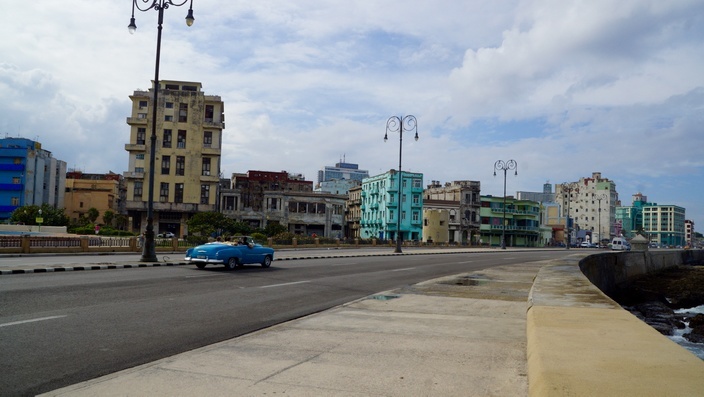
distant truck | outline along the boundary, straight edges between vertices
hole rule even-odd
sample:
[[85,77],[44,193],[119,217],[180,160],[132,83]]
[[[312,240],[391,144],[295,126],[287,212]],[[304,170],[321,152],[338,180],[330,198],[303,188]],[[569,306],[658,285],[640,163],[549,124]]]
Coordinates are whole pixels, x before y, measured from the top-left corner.
[[629,251],[631,248],[630,244],[625,238],[621,237],[614,237],[610,244],[611,249],[614,250],[624,250]]

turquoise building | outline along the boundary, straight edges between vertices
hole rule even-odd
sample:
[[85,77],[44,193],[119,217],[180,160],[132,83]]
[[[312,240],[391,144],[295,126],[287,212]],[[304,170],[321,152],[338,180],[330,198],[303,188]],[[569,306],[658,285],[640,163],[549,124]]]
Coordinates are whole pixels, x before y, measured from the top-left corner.
[[[505,226],[505,247],[534,247],[541,245],[540,210],[540,203],[529,200],[518,200],[512,197],[506,197]],[[500,246],[502,235],[504,231],[504,197],[481,196],[481,207],[480,214],[481,218],[480,235],[482,244],[487,244],[491,246]]]
[[396,240],[399,215],[400,217],[400,240],[422,240],[423,186],[423,173],[401,172],[401,194],[399,198],[399,188],[398,173],[395,169],[383,174],[363,179],[362,183],[361,202],[360,237],[364,239],[376,238],[383,240]]

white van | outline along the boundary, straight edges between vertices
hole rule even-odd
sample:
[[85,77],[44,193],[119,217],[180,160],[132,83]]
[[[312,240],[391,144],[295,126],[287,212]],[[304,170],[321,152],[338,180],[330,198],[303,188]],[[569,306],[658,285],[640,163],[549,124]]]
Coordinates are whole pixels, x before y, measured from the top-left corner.
[[614,237],[610,245],[612,250],[630,250],[631,248],[630,244],[625,238],[621,237]]

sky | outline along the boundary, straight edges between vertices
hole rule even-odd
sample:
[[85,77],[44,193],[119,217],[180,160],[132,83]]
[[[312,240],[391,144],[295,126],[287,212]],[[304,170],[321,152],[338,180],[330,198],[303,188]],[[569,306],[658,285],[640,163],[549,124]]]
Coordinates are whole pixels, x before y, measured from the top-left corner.
[[[316,183],[318,170],[344,160],[377,175],[398,167],[400,134],[391,132],[387,143],[383,141],[388,117],[412,115],[417,119],[418,142],[407,131],[402,142],[402,170],[424,173],[424,181],[480,180],[482,195],[503,195],[503,172],[493,175],[495,161],[516,160],[518,175],[507,173],[507,193],[542,190],[543,183],[571,182],[598,172],[614,182],[623,205],[630,205],[633,193],[644,193],[652,203],[683,206],[697,231],[704,230],[704,2],[700,0],[592,0],[588,1],[454,0],[373,0],[221,1],[193,0],[195,22],[190,28],[184,24],[189,5],[168,7],[164,13],[159,79],[201,82],[206,95],[221,95],[225,108],[221,172],[224,177],[252,170],[302,173]],[[128,34],[132,1],[38,0],[22,3],[0,0],[6,17],[0,29],[0,135],[37,140],[70,168],[92,173],[128,172],[129,125],[132,92],[150,88],[154,75],[157,27],[157,11],[136,12],[137,32]]]

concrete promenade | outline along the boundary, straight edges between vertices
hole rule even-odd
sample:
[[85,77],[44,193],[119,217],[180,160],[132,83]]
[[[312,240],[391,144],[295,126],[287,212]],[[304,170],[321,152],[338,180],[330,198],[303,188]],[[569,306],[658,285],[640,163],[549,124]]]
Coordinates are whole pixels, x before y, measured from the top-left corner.
[[[704,396],[704,362],[625,311],[594,287],[579,270],[578,261],[589,253],[576,250],[568,259],[498,267],[436,279],[393,291],[382,291],[372,296],[247,335],[44,394],[50,396],[176,396],[195,395],[224,396],[598,396]],[[301,252],[279,253],[279,259],[294,259]],[[411,254],[425,254],[422,250],[406,250]],[[460,249],[456,252],[488,251]],[[373,255],[359,250],[356,255]]]

